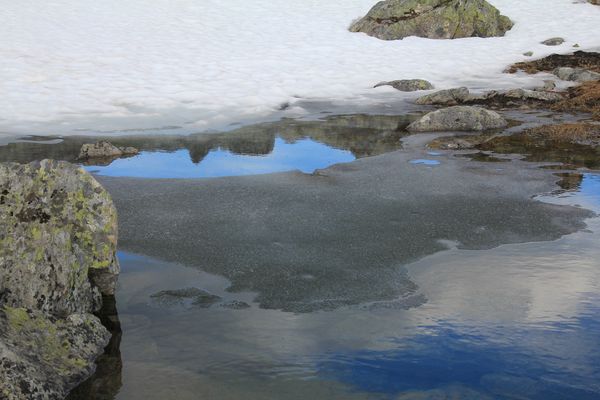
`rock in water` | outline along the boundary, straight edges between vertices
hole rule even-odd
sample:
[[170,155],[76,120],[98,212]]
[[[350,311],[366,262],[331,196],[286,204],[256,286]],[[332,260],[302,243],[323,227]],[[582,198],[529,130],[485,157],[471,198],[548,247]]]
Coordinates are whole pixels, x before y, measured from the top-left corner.
[[431,112],[409,125],[407,129],[410,131],[421,132],[452,131],[478,131],[503,128],[508,125],[507,121],[498,113],[478,107],[468,106],[455,106]]
[[109,338],[109,333],[92,313],[101,307],[101,294],[113,295],[119,268],[116,256],[117,230],[117,214],[109,194],[85,171],[69,163],[46,160],[25,165],[13,163],[0,164],[0,399],[4,395],[9,399],[34,399],[63,398],[72,388],[90,375],[94,369],[94,359],[101,353]]
[[435,88],[430,82],[422,79],[411,79],[409,80],[397,80],[385,82],[381,82],[374,86],[376,88],[382,86],[391,86],[399,91],[410,92],[424,90],[430,90]]
[[78,158],[81,160],[93,159],[98,158],[117,158],[126,155],[133,155],[138,154],[139,151],[133,147],[119,147],[115,146],[109,142],[102,141],[92,144],[86,144],[82,145]]
[[353,32],[363,32],[369,35],[385,40],[393,40],[400,39],[410,36],[416,36],[435,39],[449,39],[469,37],[485,37],[502,36],[514,26],[509,18],[500,14],[496,8],[484,0],[386,0],[378,3],[368,12],[366,16],[353,23],[349,30]]

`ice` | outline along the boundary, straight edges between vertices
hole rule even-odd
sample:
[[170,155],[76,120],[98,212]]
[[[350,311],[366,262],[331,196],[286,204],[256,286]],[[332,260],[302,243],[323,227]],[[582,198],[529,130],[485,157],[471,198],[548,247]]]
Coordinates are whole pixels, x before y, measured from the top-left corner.
[[[340,0],[333,2],[302,0],[294,2],[279,0],[93,0],[0,0],[0,121],[0,131],[73,134],[93,130],[126,129],[175,125],[198,131],[222,128],[233,122],[266,119],[274,115],[302,113],[301,101],[309,100],[368,106],[372,103],[412,97],[388,87],[373,89],[373,85],[384,80],[419,78],[430,80],[438,89],[466,85],[473,89],[500,88],[534,84],[542,78],[503,74],[502,70],[510,63],[528,58],[521,54],[532,50],[537,58],[555,52],[568,53],[576,42],[584,49],[600,48],[600,7],[570,0],[490,0],[517,25],[503,38],[474,38],[451,40],[432,40],[411,37],[401,41],[384,41],[346,30],[353,20],[364,15],[376,0]],[[566,43],[557,47],[544,46],[538,42],[554,36],[565,37]],[[278,111],[283,103],[290,103],[289,112]]]

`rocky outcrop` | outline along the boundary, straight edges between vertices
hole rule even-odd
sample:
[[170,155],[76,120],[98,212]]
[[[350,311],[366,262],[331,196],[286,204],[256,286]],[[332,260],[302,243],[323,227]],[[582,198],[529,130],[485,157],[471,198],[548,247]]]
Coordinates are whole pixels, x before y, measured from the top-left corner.
[[596,81],[600,80],[600,73],[595,72],[591,71],[581,68],[559,67],[554,70],[552,73],[560,79],[567,81],[583,82],[592,81]]
[[102,141],[92,144],[86,144],[82,145],[78,158],[81,160],[104,158],[116,158],[126,156],[135,155],[139,153],[138,149],[131,147],[119,147],[115,146],[109,142]]
[[100,309],[102,294],[113,295],[119,268],[116,256],[117,228],[117,214],[109,194],[85,171],[69,163],[45,160],[24,165],[12,163],[0,164],[0,398],[15,399],[37,399],[60,398],[94,371],[94,359],[101,353],[110,336],[108,332],[92,313]]
[[362,32],[380,39],[387,40],[401,39],[410,36],[416,36],[435,39],[449,39],[469,37],[485,37],[502,36],[514,26],[508,17],[501,15],[499,11],[485,0],[386,0],[378,3],[370,10],[366,16],[353,23],[349,29],[353,32]]
[[442,105],[449,106],[461,104],[470,99],[471,97],[469,90],[465,87],[456,88],[443,90],[432,93],[421,97],[416,100],[416,103],[420,105]]
[[507,121],[498,113],[478,107],[466,106],[455,106],[431,112],[409,125],[407,129],[410,131],[419,132],[454,131],[478,131],[503,128],[508,125]]
[[430,82],[420,79],[411,79],[409,80],[397,80],[391,81],[381,82],[374,86],[374,88],[385,86],[391,86],[395,89],[406,92],[410,92],[424,90],[430,90],[435,88]]

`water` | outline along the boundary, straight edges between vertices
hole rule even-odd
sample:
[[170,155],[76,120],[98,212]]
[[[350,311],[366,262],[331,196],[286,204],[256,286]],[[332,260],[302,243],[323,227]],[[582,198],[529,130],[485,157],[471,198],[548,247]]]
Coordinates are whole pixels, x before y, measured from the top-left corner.
[[[94,395],[91,383],[71,398],[136,399],[190,399],[207,398],[230,399],[447,399],[600,399],[600,218],[587,219],[588,229],[548,242],[510,244],[487,250],[465,250],[454,247],[406,266],[409,276],[416,282],[427,302],[413,309],[344,307],[332,311],[297,314],[260,308],[252,292],[230,292],[228,279],[195,269],[138,255],[119,253],[123,270],[116,298],[123,332],[119,356],[109,357],[103,372],[95,377],[105,390],[104,397]],[[541,196],[540,200],[562,204],[577,204],[600,212],[600,175],[582,174],[577,182],[571,178],[569,189]],[[198,287],[222,298],[209,308],[153,304],[151,295],[161,290]],[[231,301],[246,302],[251,307],[237,310],[220,306]]]
[[280,137],[276,137],[272,151],[264,155],[237,154],[222,148],[213,149],[201,160],[197,163],[193,163],[188,150],[179,150],[172,152],[157,152],[145,151],[134,157],[114,160],[108,166],[90,165],[85,167],[88,171],[107,176],[122,176],[142,178],[210,178],[215,177],[253,175],[295,170],[299,170],[305,173],[311,173],[318,169],[327,167],[333,164],[354,161],[355,157],[350,151],[340,149],[309,139],[304,139],[288,142]]

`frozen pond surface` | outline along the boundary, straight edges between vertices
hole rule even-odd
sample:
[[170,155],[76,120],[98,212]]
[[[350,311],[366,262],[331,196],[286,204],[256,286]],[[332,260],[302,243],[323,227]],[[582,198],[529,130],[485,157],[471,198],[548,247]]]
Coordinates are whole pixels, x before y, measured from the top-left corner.
[[[416,283],[420,300],[413,303],[375,302],[315,312],[294,313],[262,308],[255,293],[233,288],[231,282],[223,276],[127,252],[119,253],[123,269],[116,298],[123,330],[119,354],[106,358],[107,366],[95,378],[101,381],[109,399],[195,399],[202,397],[225,399],[297,399],[316,398],[339,399],[429,399],[450,398],[473,399],[600,399],[600,219],[587,219],[588,228],[553,241],[509,244],[486,250],[466,250],[446,242],[450,248],[405,266],[408,277]],[[576,187],[539,197],[544,201],[561,204],[576,204],[600,212],[600,175],[585,174]],[[157,292],[194,287],[219,297],[212,304],[193,307],[176,301],[156,303]],[[90,389],[84,385],[71,399],[89,398]],[[244,304],[248,307],[232,308],[230,304]],[[307,275],[301,278],[310,281],[316,276]]]

